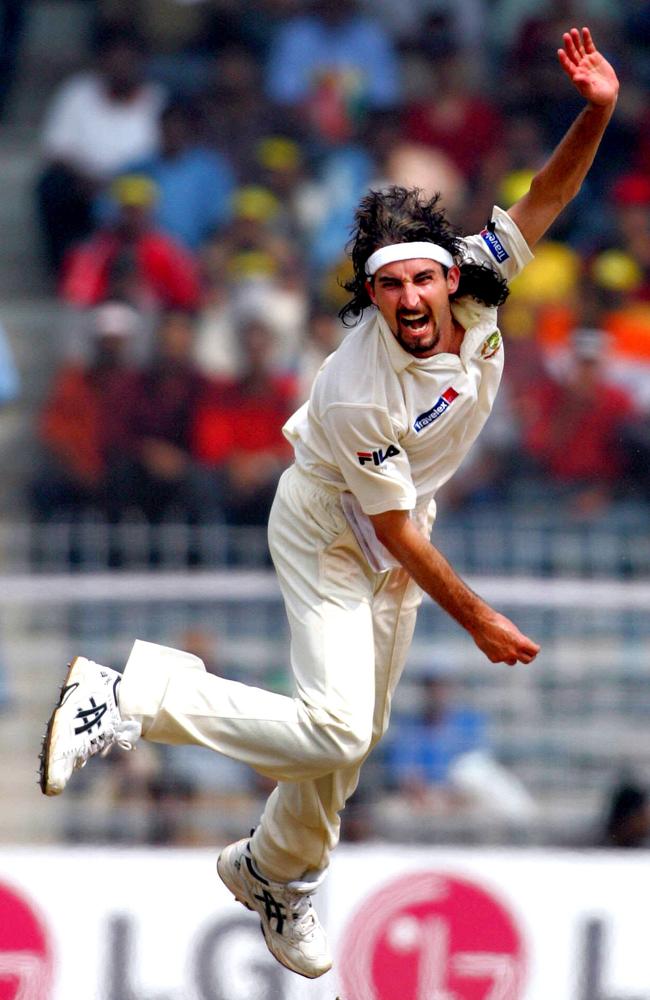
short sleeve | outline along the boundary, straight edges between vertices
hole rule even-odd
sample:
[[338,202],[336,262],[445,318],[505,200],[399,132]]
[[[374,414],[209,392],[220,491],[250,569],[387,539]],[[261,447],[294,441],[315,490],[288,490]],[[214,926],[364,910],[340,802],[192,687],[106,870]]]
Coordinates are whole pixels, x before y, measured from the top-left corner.
[[496,205],[493,209],[490,223],[478,234],[463,239],[466,258],[478,263],[487,264],[509,281],[515,277],[533,258],[533,254],[516,224],[509,214]]
[[409,510],[415,507],[416,493],[407,456],[397,439],[387,411],[379,407],[365,404],[346,404],[333,404],[326,410],[322,422],[333,456],[348,487],[358,500],[365,514],[376,514],[398,509]]

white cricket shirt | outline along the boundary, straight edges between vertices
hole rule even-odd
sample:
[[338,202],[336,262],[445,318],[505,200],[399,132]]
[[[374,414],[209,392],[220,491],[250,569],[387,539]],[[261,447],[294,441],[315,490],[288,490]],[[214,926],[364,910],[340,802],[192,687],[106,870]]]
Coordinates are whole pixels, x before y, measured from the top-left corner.
[[[309,400],[287,422],[283,431],[294,447],[297,464],[307,473],[354,495],[366,516],[396,509],[413,510],[429,503],[439,488],[453,475],[477,437],[491,411],[503,370],[503,343],[497,324],[497,310],[465,297],[452,304],[453,316],[466,329],[459,355],[443,353],[427,359],[417,359],[401,347],[378,310],[373,307],[322,366],[314,382]],[[465,259],[487,264],[510,281],[534,256],[509,214],[495,206],[492,218],[495,228],[464,239]]]

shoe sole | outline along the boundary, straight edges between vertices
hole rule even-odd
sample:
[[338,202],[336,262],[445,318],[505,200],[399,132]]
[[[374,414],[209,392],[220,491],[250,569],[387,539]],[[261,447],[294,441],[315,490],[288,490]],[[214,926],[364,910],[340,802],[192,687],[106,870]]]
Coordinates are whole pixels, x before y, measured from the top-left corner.
[[42,744],[41,752],[39,756],[39,782],[42,793],[48,796],[55,796],[61,794],[65,789],[54,789],[49,786],[49,762],[51,747],[57,736],[58,714],[66,690],[70,685],[73,672],[80,657],[75,657],[69,665],[65,679],[61,687],[57,704],[50,717]]
[[[217,860],[217,872],[219,877],[238,902],[244,906],[250,911],[259,915],[253,906],[248,902],[239,886],[228,877],[230,873],[226,871],[226,866],[222,864],[222,855],[220,854]],[[266,934],[263,922],[260,918],[260,929],[264,938],[267,947],[269,951],[280,964],[291,972],[311,980],[318,978],[330,969],[331,965],[326,969],[313,975],[300,971],[287,963],[287,960],[276,952],[273,947]]]

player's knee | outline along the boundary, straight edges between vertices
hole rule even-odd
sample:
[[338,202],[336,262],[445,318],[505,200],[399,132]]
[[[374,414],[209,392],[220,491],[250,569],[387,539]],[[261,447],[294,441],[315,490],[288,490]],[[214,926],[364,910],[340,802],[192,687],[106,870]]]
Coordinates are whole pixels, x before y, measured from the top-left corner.
[[362,726],[354,725],[337,720],[323,727],[323,734],[325,738],[329,764],[333,770],[348,766],[353,766],[360,763],[368,753],[371,742],[371,730]]

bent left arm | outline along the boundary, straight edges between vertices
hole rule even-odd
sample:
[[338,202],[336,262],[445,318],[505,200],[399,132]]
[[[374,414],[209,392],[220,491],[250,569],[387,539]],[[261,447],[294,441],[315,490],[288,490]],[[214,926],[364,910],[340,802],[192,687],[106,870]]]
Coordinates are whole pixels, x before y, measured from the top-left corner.
[[531,249],[539,241],[563,209],[578,192],[592,163],[616,104],[619,83],[614,69],[596,48],[588,28],[583,28],[581,32],[574,28],[563,35],[564,47],[558,51],[558,58],[565,72],[587,104],[545,164],[535,176],[528,193],[508,210]]

